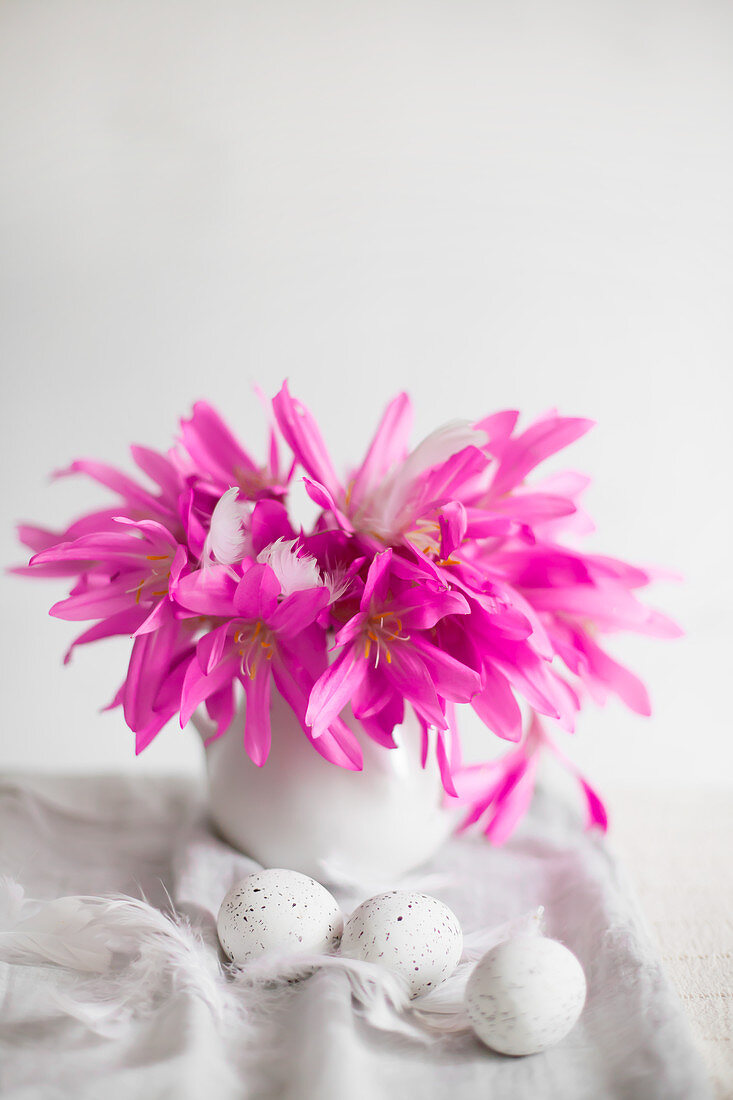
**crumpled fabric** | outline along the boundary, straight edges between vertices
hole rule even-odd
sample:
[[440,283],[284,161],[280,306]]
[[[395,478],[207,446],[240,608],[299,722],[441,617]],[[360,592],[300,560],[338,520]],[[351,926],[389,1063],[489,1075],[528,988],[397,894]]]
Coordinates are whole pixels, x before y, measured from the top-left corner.
[[[426,1043],[372,1025],[360,1014],[345,973],[325,968],[304,980],[269,988],[238,982],[221,971],[219,988],[199,996],[192,982],[179,982],[173,965],[145,975],[145,1005],[114,1005],[126,977],[124,969],[95,980],[66,966],[0,962],[0,1094],[7,1100],[155,1097],[321,1100],[384,1100],[416,1094],[423,1100],[488,1096],[518,1100],[613,1098],[701,1100],[711,1095],[680,1006],[664,974],[625,878],[600,836],[582,832],[573,813],[559,800],[541,791],[528,818],[505,848],[492,848],[483,838],[463,836],[449,841],[430,863],[400,882],[340,882],[329,884],[346,912],[378,890],[407,886],[437,895],[456,912],[466,933],[501,925],[543,907],[546,933],[564,942],[579,957],[588,978],[589,996],[579,1024],[561,1044],[539,1055],[515,1060],[489,1052],[470,1032],[438,1036]],[[208,826],[202,787],[181,778],[117,777],[83,778],[26,776],[0,779],[0,873],[15,879],[33,899],[125,894],[187,918],[204,962],[219,975],[215,914],[228,887],[258,865],[220,841]],[[93,1015],[76,1009],[102,996],[115,1027],[95,1027]]]

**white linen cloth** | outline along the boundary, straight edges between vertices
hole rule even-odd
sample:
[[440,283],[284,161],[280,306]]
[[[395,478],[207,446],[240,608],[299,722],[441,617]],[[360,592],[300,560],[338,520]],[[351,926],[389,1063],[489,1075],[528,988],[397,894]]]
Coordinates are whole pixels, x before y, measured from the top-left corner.
[[[680,1006],[667,981],[623,875],[599,836],[583,833],[567,806],[541,793],[517,834],[504,848],[495,849],[479,836],[452,839],[411,884],[440,897],[457,913],[465,932],[497,925],[544,905],[547,934],[563,941],[579,957],[588,978],[589,997],[579,1024],[560,1045],[542,1054],[517,1060],[494,1055],[469,1034],[439,1037],[424,1043],[373,1028],[355,1011],[346,975],[328,970],[274,991],[231,983],[219,970],[213,918],[227,888],[255,865],[215,837],[206,826],[202,791],[188,780],[115,777],[77,779],[29,776],[0,780],[0,873],[14,878],[33,899],[124,893],[186,914],[203,937],[210,969],[200,977],[212,990],[201,993],[171,965],[146,976],[146,1005],[117,1004],[115,998],[125,973],[93,978],[65,967],[0,962],[0,1094],[6,1100],[189,1097],[248,1100],[282,1097],[298,1100],[383,1100],[413,1095],[428,1100],[489,1096],[514,1100],[636,1098],[643,1100],[703,1100],[710,1092]],[[107,996],[111,1025],[100,1033],[74,1006],[101,992]],[[346,910],[391,883],[342,884],[333,890]]]

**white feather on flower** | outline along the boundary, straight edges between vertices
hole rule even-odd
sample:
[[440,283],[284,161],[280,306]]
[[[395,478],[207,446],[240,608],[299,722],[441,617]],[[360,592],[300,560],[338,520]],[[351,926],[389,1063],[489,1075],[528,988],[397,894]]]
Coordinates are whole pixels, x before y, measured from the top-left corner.
[[299,549],[297,539],[287,540],[281,537],[261,551],[257,557],[257,561],[268,565],[272,568],[279,582],[283,596],[288,596],[294,592],[324,586],[325,582],[315,558]]
[[351,585],[352,581],[352,577],[347,575],[347,570],[343,567],[323,572],[323,582],[329,590],[329,603],[333,603],[342,597],[347,592]]
[[287,596],[294,592],[317,587],[327,587],[329,594],[329,604],[341,598],[351,585],[351,579],[344,568],[321,571],[315,558],[300,547],[297,539],[287,540],[281,537],[258,553],[257,561],[269,565],[273,570],[280,584],[282,595]]
[[373,528],[382,535],[395,535],[400,533],[402,524],[409,518],[402,514],[408,512],[415,489],[415,482],[429,470],[470,446],[481,447],[489,439],[483,430],[474,428],[470,421],[457,420],[444,425],[428,435],[387,478],[375,491],[364,505],[363,510]]
[[218,501],[212,513],[209,531],[205,540],[202,556],[202,562],[204,566],[213,562],[226,566],[232,565],[242,560],[246,553],[249,537],[246,527],[246,523],[249,517],[249,505],[238,500],[239,489],[235,486],[228,489]]

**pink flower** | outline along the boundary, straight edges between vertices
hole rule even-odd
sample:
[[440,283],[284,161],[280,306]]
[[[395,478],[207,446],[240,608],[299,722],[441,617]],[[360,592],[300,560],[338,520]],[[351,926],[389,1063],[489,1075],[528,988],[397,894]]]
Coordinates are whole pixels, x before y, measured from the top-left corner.
[[114,635],[134,635],[134,642],[126,679],[114,703],[123,706],[127,723],[136,734],[136,752],[140,752],[178,710],[180,695],[176,696],[176,686],[182,679],[182,663],[192,652],[190,631],[175,618],[169,589],[190,567],[187,551],[162,524],[154,520],[132,520],[117,516],[115,530],[84,535],[41,551],[31,559],[30,568],[51,568],[80,576],[69,597],[52,606],[50,615],[73,621],[98,620],[94,626],[80,634],[65,657],[68,662],[74,647]]
[[471,807],[460,828],[465,829],[479,822],[484,832],[496,845],[508,839],[529,807],[535,787],[536,775],[541,749],[547,748],[569,767],[578,779],[586,802],[586,823],[588,827],[596,826],[605,832],[608,824],[606,812],[601,799],[592,787],[549,737],[535,713],[523,742],[515,749],[499,760],[489,763],[455,768],[453,776],[458,802]]
[[439,729],[446,729],[445,708],[446,700],[468,702],[481,686],[479,674],[433,644],[429,632],[446,615],[465,614],[469,607],[461,594],[438,586],[431,577],[405,561],[394,559],[391,549],[376,555],[369,568],[357,610],[335,635],[335,646],[342,650],[312,689],[306,717],[317,738],[350,700],[355,717],[361,720],[368,732],[385,745],[393,745],[392,729],[402,721],[404,701],[410,703],[419,718]]
[[[351,715],[388,752],[409,704],[423,729],[423,761],[434,751],[447,793],[467,807],[467,823],[480,822],[496,843],[507,838],[530,802],[540,748],[562,755],[544,726],[572,732],[587,697],[602,704],[611,693],[640,714],[650,713],[644,684],[607,651],[603,635],[625,630],[662,637],[676,636],[678,627],[637,597],[653,575],[613,558],[569,548],[565,541],[592,528],[579,502],[589,479],[570,470],[528,484],[527,479],[543,461],[585,434],[592,422],[551,412],[518,432],[516,411],[501,411],[476,422],[451,422],[410,448],[411,406],[404,393],[390,402],[361,463],[343,478],[336,472],[313,416],[284,385],[272,402],[275,422],[294,459],[283,466],[275,427],[271,428],[267,462],[258,465],[210,405],[198,401],[168,454],[133,446],[132,456],[149,487],[104,464],[79,459],[65,473],[85,473],[117,495],[117,505],[82,517],[61,533],[25,524],[19,534],[34,556],[19,572],[75,579],[70,594],[50,609],[53,616],[92,623],[73,644],[84,644],[118,633],[132,636],[131,663],[113,704],[122,706],[139,752],[177,712],[183,725],[198,706],[205,706],[219,736],[232,725],[238,692],[247,696],[243,743],[255,763],[264,764],[270,747],[270,699],[273,688],[288,702],[314,748],[339,767],[361,768],[361,746],[346,721]],[[462,767],[456,704],[471,704],[490,732],[513,744],[503,759],[487,765]],[[295,530],[288,511],[287,491],[296,465],[320,513],[311,531]],[[595,792],[581,776],[591,823],[605,828],[605,814]],[[530,715],[526,733],[522,729],[522,703]]]
[[304,479],[309,494],[344,530],[361,535],[368,543],[436,549],[441,505],[452,500],[474,482],[489,465],[489,459],[478,448],[486,439],[485,433],[466,422],[449,424],[433,433],[411,452],[406,449],[412,417],[411,407],[406,393],[399,395],[387,408],[361,466],[351,475],[347,488],[337,477],[316,424],[308,410],[292,397],[285,383],[273,403],[279,427],[299,463],[309,476]]
[[174,449],[170,458],[182,475],[195,477],[216,489],[218,495],[232,487],[237,487],[242,497],[253,501],[267,497],[283,499],[291,476],[281,469],[277,437],[275,431],[271,429],[267,463],[259,466],[237,440],[217,412],[207,402],[199,401],[194,406],[192,417],[180,421],[180,443],[185,451],[185,455]]
[[[325,665],[325,633],[316,620],[332,598],[329,589],[318,576],[316,584],[300,586],[292,581],[298,567],[288,565],[289,590],[284,590],[282,577],[269,564],[253,563],[235,585],[228,576],[220,578],[230,593],[226,620],[201,638],[196,647],[197,659],[188,665],[181,696],[181,722],[184,726],[197,706],[214,698],[215,710],[209,714],[218,724],[217,737],[230,725],[234,712],[233,684],[239,681],[247,694],[244,745],[254,762],[262,766],[268,757],[271,736],[269,710],[271,680],[299,719],[306,735],[329,760],[358,771],[363,761],[357,739],[336,713],[323,728],[323,745],[317,743],[304,719],[309,694],[317,675]],[[222,617],[221,588],[209,599],[209,587],[197,587],[195,577],[182,577],[174,593],[180,605],[192,613]],[[301,560],[301,571],[315,581],[313,561]]]

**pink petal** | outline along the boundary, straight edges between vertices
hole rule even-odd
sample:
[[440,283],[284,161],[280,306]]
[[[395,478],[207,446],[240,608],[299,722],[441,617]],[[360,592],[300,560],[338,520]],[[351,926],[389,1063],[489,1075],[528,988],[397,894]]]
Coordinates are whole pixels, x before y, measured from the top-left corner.
[[493,454],[497,453],[510,437],[519,417],[519,412],[514,410],[505,410],[486,417],[475,424],[476,429],[485,432],[488,439],[485,449]]
[[446,719],[440,704],[433,681],[425,665],[418,655],[405,645],[395,645],[391,652],[392,661],[383,665],[384,674],[412,705],[415,710],[425,721],[439,729],[446,729]]
[[358,771],[363,768],[363,755],[358,741],[353,733],[340,718],[335,719],[327,729],[316,738],[305,722],[305,716],[308,700],[291,667],[276,654],[273,660],[273,674],[278,691],[291,707],[301,723],[306,736],[318,753],[335,765]]
[[388,750],[396,748],[397,744],[394,739],[393,732],[395,724],[389,718],[385,718],[385,712],[382,711],[372,716],[361,718],[360,722],[364,731],[369,737],[383,748]]
[[[467,600],[461,593],[454,590],[443,589],[439,591],[431,591],[424,583],[421,589],[410,587],[399,600],[395,600],[394,608],[390,608],[399,618],[405,630],[430,630],[442,619],[449,615],[467,615],[470,610]],[[404,604],[402,600],[409,601]]]
[[206,701],[207,714],[216,727],[214,733],[204,741],[206,746],[224,734],[230,726],[234,718],[235,708],[233,682],[226,685],[219,691],[212,694]]
[[329,592],[324,586],[296,591],[287,596],[277,607],[269,621],[269,625],[277,634],[287,638],[299,633],[309,625],[315,621],[319,614],[329,603]]
[[306,715],[306,723],[312,727],[314,737],[318,737],[329,727],[349,701],[356,688],[367,673],[367,666],[359,647],[351,645],[344,649],[314,685],[311,692]]
[[[170,600],[166,598],[161,598],[156,604],[132,636],[136,637],[150,633],[161,628],[174,618],[173,606]],[[150,608],[145,608],[142,610],[147,610]]]
[[586,827],[590,828],[596,825],[604,832],[608,829],[608,821],[606,809],[600,797],[592,786],[585,778],[577,767],[544,731],[537,719],[534,725],[537,733],[548,747],[565,765],[568,769],[577,779],[581,786],[586,803]]
[[471,445],[448,457],[445,462],[433,470],[426,476],[422,495],[422,499],[442,502],[455,499],[467,492],[467,486],[481,475],[488,467],[489,461],[485,453],[476,445]]
[[358,741],[353,733],[342,719],[336,718],[328,729],[315,739],[310,731],[306,733],[313,746],[324,758],[337,765],[355,771],[361,771],[363,767],[363,753]]
[[214,565],[204,570],[198,570],[180,578],[178,582],[171,584],[171,595],[181,607],[196,615],[231,617],[235,614],[234,600],[237,584],[223,567]]
[[19,540],[36,554],[52,547],[65,540],[65,536],[51,530],[28,524],[18,524],[15,529]]
[[127,724],[134,732],[140,732],[156,719],[153,708],[155,699],[163,679],[170,667],[178,637],[178,623],[135,639],[128,667],[123,706]]
[[355,510],[364,498],[374,491],[396,463],[403,461],[406,455],[412,424],[412,410],[410,400],[406,393],[401,393],[391,401],[384,413],[363,462],[354,479],[350,499],[350,509]]
[[452,501],[442,507],[439,517],[439,523],[441,535],[441,557],[448,560],[461,544],[465,536],[467,527],[467,514],[464,505],[459,501]]
[[112,467],[102,463],[82,459],[72,462],[68,468],[56,472],[55,477],[61,477],[83,473],[122,496],[127,502],[155,515],[163,513],[173,515],[171,509],[158,498],[149,493],[127,476]]
[[578,778],[586,800],[587,808],[587,814],[586,827],[591,828],[596,825],[605,833],[608,828],[608,819],[605,806],[599,795],[583,776],[578,773]]
[[576,506],[572,501],[566,498],[545,493],[514,493],[492,503],[492,510],[497,513],[509,515],[519,522],[535,523],[550,519],[571,515],[576,511]]
[[484,670],[484,687],[471,701],[471,705],[483,722],[497,735],[509,741],[517,742],[521,739],[522,723],[521,711],[507,680],[493,665],[487,663]]
[[96,588],[69,597],[53,605],[49,612],[51,616],[73,621],[80,621],[92,619],[102,619],[126,610],[135,604],[136,581],[140,578],[133,574],[131,579],[127,574],[114,583],[109,583],[104,589]]
[[258,473],[256,465],[241,446],[217,412],[207,402],[199,401],[194,406],[191,419],[181,419],[181,438],[186,449],[196,464],[216,475],[227,487],[238,480],[237,469],[250,473]]
[[70,661],[73,651],[78,645],[82,645],[111,636],[133,634],[140,622],[146,615],[147,608],[133,607],[128,608],[97,623],[77,637],[67,651],[64,658],[64,665]]
[[242,681],[244,685],[247,699],[245,719],[244,746],[252,761],[258,766],[263,766],[269,754],[271,739],[270,714],[270,697],[271,675],[269,666],[262,664],[258,669],[254,678],[244,677]]
[[394,689],[377,669],[370,668],[369,674],[354,688],[351,699],[352,710],[355,717],[361,721],[374,716],[384,708],[389,700],[394,694]]
[[534,790],[537,759],[534,755],[519,772],[513,784],[503,793],[498,794],[496,798],[497,808],[486,830],[487,835],[493,844],[500,846],[507,841],[530,806]]
[[332,464],[319,430],[310,412],[298,401],[291,397],[286,382],[273,400],[273,407],[280,431],[293,452],[298,461],[308,474],[323,485],[334,498],[342,497],[343,490]]
[[554,685],[546,665],[525,646],[520,643],[504,643],[503,652],[493,651],[488,658],[498,669],[515,689],[540,713],[556,718],[560,718],[560,712],[556,704]]
[[209,675],[222,658],[230,637],[231,622],[225,622],[201,637],[196,647],[199,666],[204,675]]
[[522,482],[529,472],[545,459],[581,437],[594,425],[593,421],[580,418],[570,418],[553,417],[536,422],[520,435],[511,439],[503,448],[498,469],[491,486],[492,497],[501,496]]
[[455,702],[470,702],[482,688],[482,678],[476,671],[460,662],[437,646],[432,645],[421,636],[413,636],[410,641],[411,648],[417,653],[429,672],[438,695]]
[[627,668],[612,658],[586,635],[583,641],[583,647],[589,659],[592,673],[609,686],[630,709],[646,717],[651,714],[651,703],[646,688],[640,679]]
[[309,497],[324,510],[332,513],[342,528],[347,531],[354,531],[351,521],[339,507],[333,495],[322,485],[305,476],[302,480]]
[[389,584],[389,570],[392,559],[392,549],[389,548],[381,553],[376,554],[369,568],[365,585],[360,604],[360,610],[367,613],[373,604],[379,607],[385,600]]
[[290,522],[286,507],[278,501],[264,499],[257,502],[252,512],[250,523],[250,531],[254,554],[259,554],[264,548],[282,538],[287,541],[293,539],[296,534]]
[[274,572],[268,565],[257,563],[247,570],[236,588],[234,596],[234,608],[237,615],[250,620],[268,620],[274,613],[277,606],[277,598],[280,593],[280,585]]
[[175,501],[182,488],[182,480],[178,472],[168,458],[153,450],[139,445],[132,445],[130,449],[136,465],[154,481],[159,485],[170,502]]
[[436,740],[436,755],[442,782],[445,790],[451,796],[457,797],[457,792],[454,784],[451,767],[446,749],[444,737],[441,731],[437,731]]

